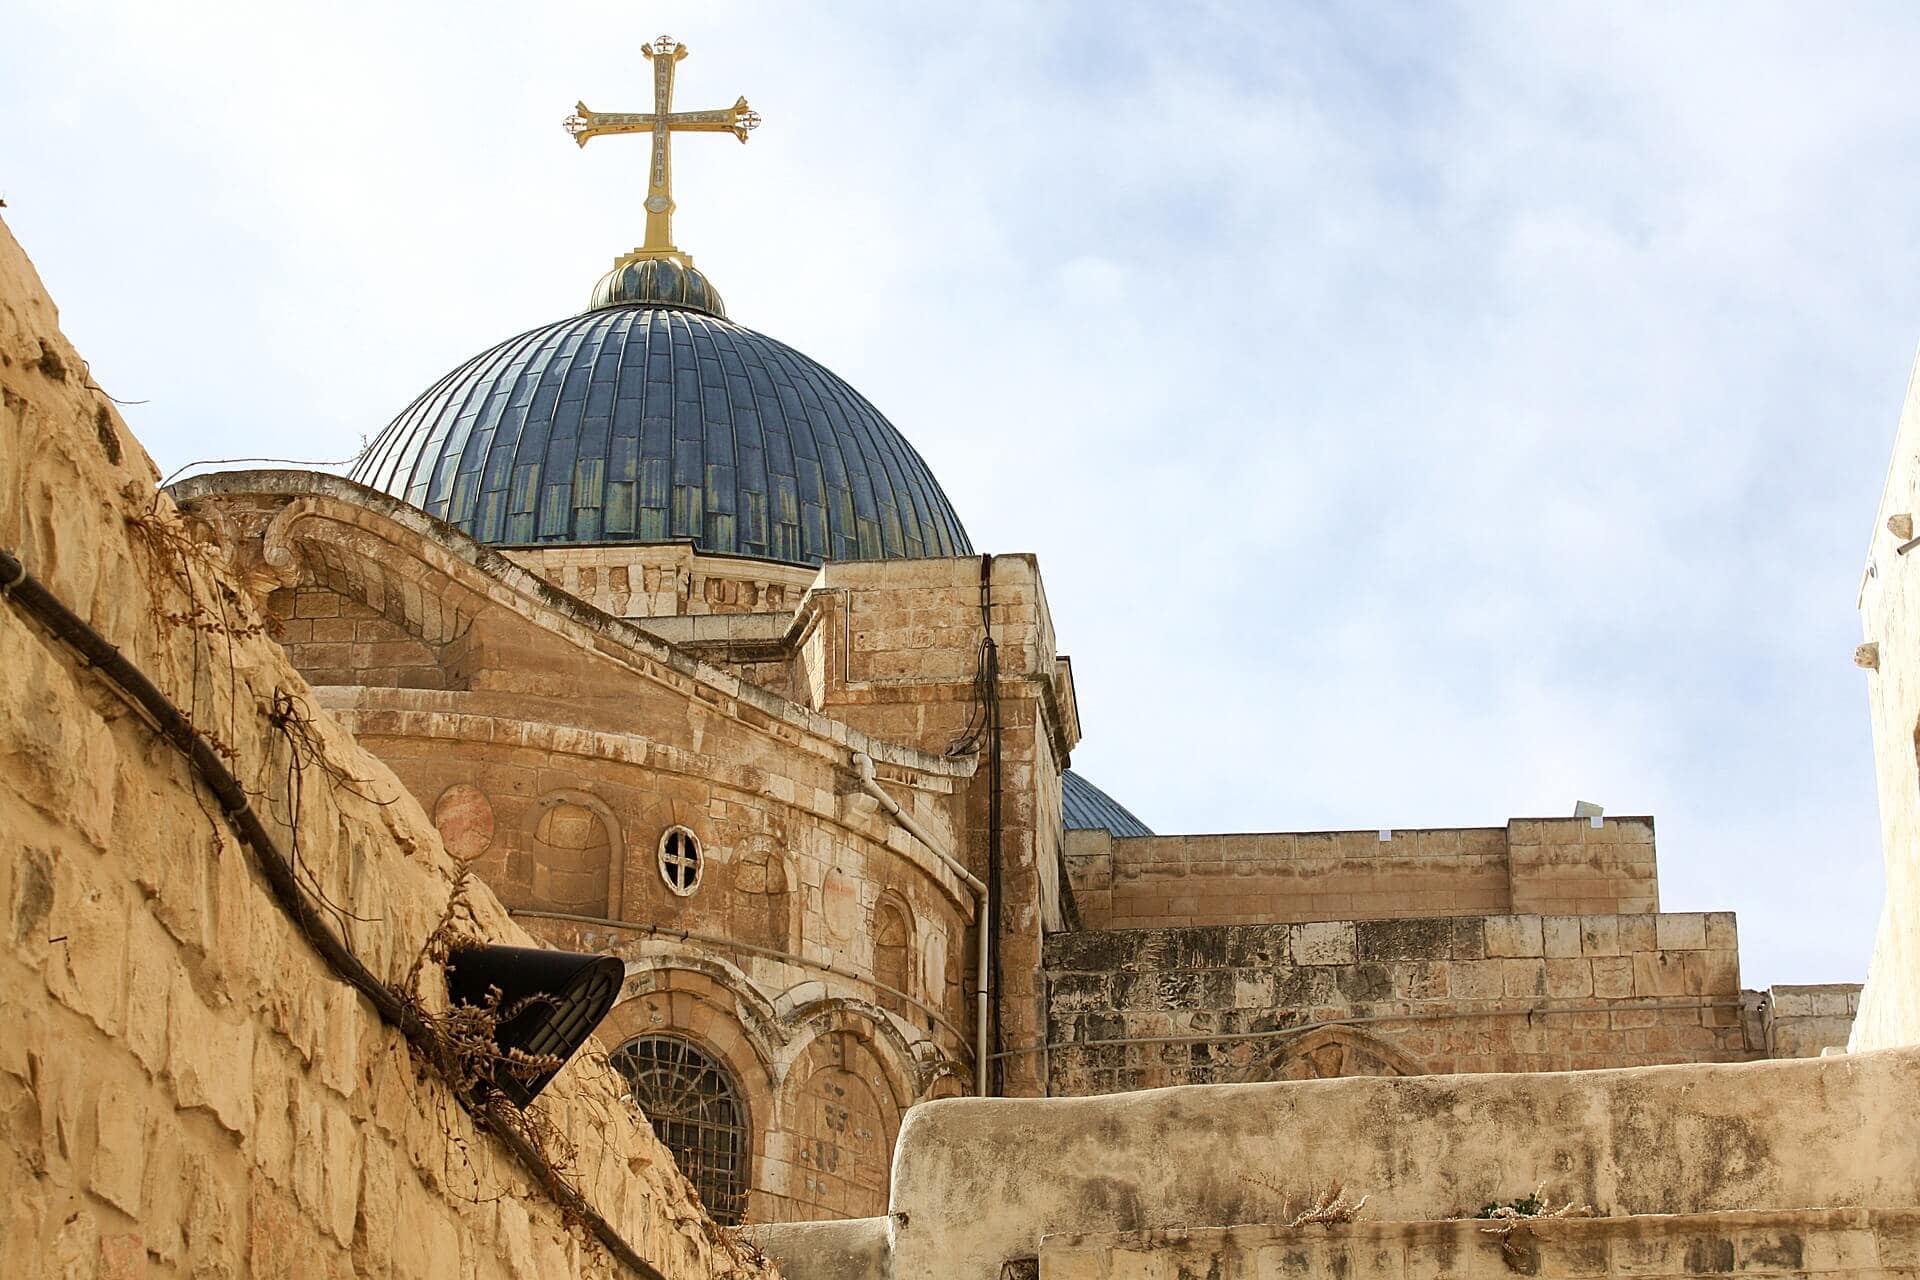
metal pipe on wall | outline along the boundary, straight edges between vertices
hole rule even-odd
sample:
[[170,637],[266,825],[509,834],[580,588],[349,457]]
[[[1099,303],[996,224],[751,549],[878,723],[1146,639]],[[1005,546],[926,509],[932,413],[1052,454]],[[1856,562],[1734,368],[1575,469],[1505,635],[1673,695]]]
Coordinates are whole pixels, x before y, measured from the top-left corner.
[[988,887],[942,846],[879,785],[871,758],[866,752],[854,751],[852,761],[863,791],[875,799],[898,824],[931,851],[974,893],[976,901],[975,921],[978,943],[976,990],[976,1047],[975,1056],[976,1094],[988,1097],[991,1077],[988,1034],[989,1020],[989,983],[992,949],[992,931],[987,909]]

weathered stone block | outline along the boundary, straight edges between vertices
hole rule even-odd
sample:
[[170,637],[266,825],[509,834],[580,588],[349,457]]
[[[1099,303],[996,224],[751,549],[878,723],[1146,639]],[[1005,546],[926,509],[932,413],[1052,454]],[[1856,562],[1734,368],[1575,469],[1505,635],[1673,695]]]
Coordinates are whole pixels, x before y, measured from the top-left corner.
[[1738,945],[1735,912],[1711,912],[1705,914],[1706,945],[1709,950],[1736,950]]
[[1621,949],[1618,917],[1613,915],[1587,915],[1579,917],[1581,934],[1581,953],[1587,957],[1619,955]]
[[1594,995],[1599,998],[1610,999],[1623,999],[1634,995],[1634,961],[1632,957],[1622,956],[1597,956],[1590,961],[1591,977]]
[[1463,1000],[1488,1000],[1501,998],[1505,992],[1505,961],[1496,959],[1477,961],[1456,961],[1449,967],[1449,989],[1453,998]]
[[1546,980],[1546,963],[1543,959],[1516,958],[1503,961],[1502,966],[1504,994],[1510,997],[1534,997],[1547,995]]
[[1354,923],[1349,921],[1304,923],[1291,926],[1291,948],[1295,963],[1301,965],[1345,965],[1354,963],[1357,957],[1357,947]]
[[141,1218],[142,1190],[146,1170],[149,1114],[146,1100],[138,1091],[110,1088],[104,1089],[96,1104],[95,1141],[88,1181],[91,1190],[135,1220]]
[[1453,924],[1444,918],[1361,921],[1355,924],[1356,953],[1359,960],[1444,959],[1451,956],[1453,942]]
[[1542,918],[1543,954],[1549,958],[1565,958],[1576,957],[1582,954],[1582,933],[1580,917],[1567,915],[1549,915]]
[[1618,923],[1621,953],[1628,955],[1644,952],[1651,952],[1657,948],[1656,925],[1657,916],[1647,913],[1628,914],[1623,913],[1616,917]]
[[1700,950],[1706,947],[1706,917],[1699,913],[1665,913],[1654,917],[1656,924],[1656,943],[1660,950]]
[[1531,914],[1487,917],[1485,921],[1486,950],[1489,957],[1511,958],[1540,957],[1543,953],[1542,921],[1540,916]]
[[201,999],[185,971],[177,971],[170,987],[167,1070],[179,1106],[188,1109],[206,1109],[231,1131],[242,1134],[248,1132],[253,1112],[252,1081],[253,1024],[239,1017],[210,1009]]
[[1569,959],[1552,958],[1545,960],[1545,980],[1546,994],[1556,998],[1585,997],[1593,994],[1593,978],[1591,961],[1584,958]]
[[83,867],[92,855],[67,853],[56,856],[54,866],[56,889],[52,910],[42,926],[50,935],[39,940],[50,958],[45,971],[48,991],[67,1006],[89,1018],[102,1031],[111,1036],[121,1035],[125,1016],[126,978],[127,903],[120,885]]
[[1641,952],[1632,957],[1634,976],[1634,995],[1643,997],[1662,996],[1675,996],[1687,994],[1686,968],[1680,959],[1680,953],[1655,952]]

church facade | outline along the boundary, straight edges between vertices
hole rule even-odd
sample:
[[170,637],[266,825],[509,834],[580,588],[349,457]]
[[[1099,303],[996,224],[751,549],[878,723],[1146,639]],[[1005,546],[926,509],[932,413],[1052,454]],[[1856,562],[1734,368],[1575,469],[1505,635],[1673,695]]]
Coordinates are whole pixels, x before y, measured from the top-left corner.
[[900,431],[846,382],[793,348],[729,319],[716,287],[672,242],[669,140],[682,129],[747,135],[752,111],[672,112],[673,72],[684,46],[654,43],[656,111],[620,117],[581,109],[568,125],[580,141],[618,131],[652,134],[647,243],[616,261],[583,311],[493,345],[435,382],[376,439],[347,478],[292,471],[211,473],[174,485],[172,495],[258,599],[317,700],[398,775],[436,823],[446,847],[547,943],[620,956],[627,983],[601,1034],[611,1059],[720,1222],[870,1217],[886,1213],[895,1137],[914,1103],[971,1093],[1032,1097],[1114,1093],[1170,1084],[1733,1062],[1809,1054],[1845,1040],[1856,997],[1849,987],[1743,992],[1732,914],[1661,912],[1652,819],[1581,816],[1466,829],[1163,836],[1068,767],[1081,734],[1071,662],[1060,653],[1035,557],[977,554],[937,479]]

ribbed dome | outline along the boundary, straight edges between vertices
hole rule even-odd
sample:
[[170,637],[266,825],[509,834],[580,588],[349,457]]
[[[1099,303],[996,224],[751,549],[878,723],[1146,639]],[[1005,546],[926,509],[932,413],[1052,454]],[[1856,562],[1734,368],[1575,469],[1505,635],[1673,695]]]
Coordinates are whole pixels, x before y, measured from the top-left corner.
[[971,553],[966,533],[929,469],[898,431],[846,382],[793,348],[712,314],[666,306],[612,305],[543,326],[490,348],[442,378],[389,425],[353,470],[352,478],[410,502],[485,543],[511,545],[691,540],[705,551],[811,564],[832,560],[936,557]]
[[1151,836],[1153,832],[1129,811],[1102,790],[1074,771],[1068,770],[1063,772],[1063,825],[1068,830],[1105,830],[1118,837]]

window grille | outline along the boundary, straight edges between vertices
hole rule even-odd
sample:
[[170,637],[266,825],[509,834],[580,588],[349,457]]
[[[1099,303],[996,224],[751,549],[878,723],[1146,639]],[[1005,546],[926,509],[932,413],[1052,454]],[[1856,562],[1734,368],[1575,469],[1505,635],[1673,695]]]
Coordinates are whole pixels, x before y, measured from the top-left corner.
[[690,1042],[674,1036],[649,1035],[632,1039],[610,1054],[610,1062],[628,1083],[633,1102],[643,1111],[716,1222],[733,1226],[743,1219],[748,1184],[749,1134],[738,1088],[725,1066]]
[[689,896],[698,888],[702,870],[702,853],[698,839],[692,831],[682,826],[673,826],[663,833],[659,848],[659,868],[663,880],[674,893],[681,896]]

